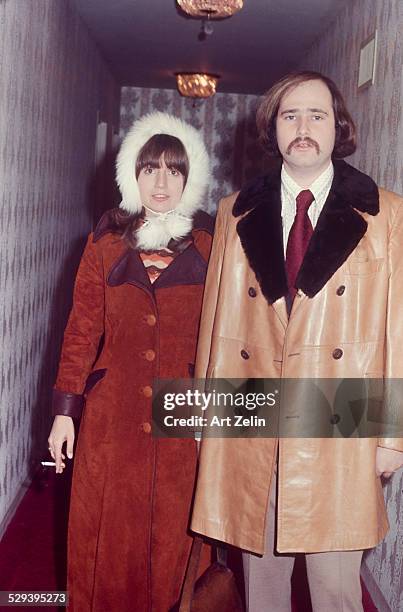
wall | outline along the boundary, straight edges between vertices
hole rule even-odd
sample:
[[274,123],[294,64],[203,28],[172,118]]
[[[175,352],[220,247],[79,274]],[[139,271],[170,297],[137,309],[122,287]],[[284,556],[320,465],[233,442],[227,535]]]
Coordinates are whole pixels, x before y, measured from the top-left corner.
[[122,138],[134,120],[149,112],[158,111],[167,112],[179,117],[201,130],[211,159],[212,181],[208,192],[206,209],[210,212],[214,212],[220,198],[238,189],[247,180],[264,172],[262,151],[256,143],[255,115],[258,96],[251,95],[218,93],[210,99],[195,102],[181,96],[176,90],[151,89],[132,87],[122,87],[120,134]]
[[[333,78],[340,88],[358,128],[358,150],[347,161],[371,175],[381,185],[403,195],[403,117],[402,113],[403,95],[403,73],[402,68],[403,46],[402,42],[403,20],[403,4],[401,0],[352,0],[327,31],[322,35],[307,53],[300,67],[318,70]],[[376,80],[374,85],[360,91],[357,90],[360,44],[378,28],[378,50]]]
[[[403,118],[402,114],[403,94],[402,45],[403,17],[403,3],[399,0],[353,0],[345,9],[327,31],[310,49],[299,68],[319,70],[334,79],[341,89],[358,128],[358,150],[348,161],[369,174],[382,186],[403,194]],[[383,543],[364,557],[363,575],[374,601],[381,612],[389,610],[398,611],[403,610],[403,509],[402,496],[403,480],[400,472],[384,489],[391,529]],[[378,27],[378,60],[375,85],[357,92],[358,62],[361,42],[374,32]]]
[[49,394],[54,378],[61,337],[67,315],[73,275],[85,236],[91,228],[93,212],[95,134],[97,118],[118,126],[119,90],[69,0],[3,0],[0,4],[0,314],[0,537],[24,489],[22,484],[31,476],[46,453],[46,439],[49,429]]

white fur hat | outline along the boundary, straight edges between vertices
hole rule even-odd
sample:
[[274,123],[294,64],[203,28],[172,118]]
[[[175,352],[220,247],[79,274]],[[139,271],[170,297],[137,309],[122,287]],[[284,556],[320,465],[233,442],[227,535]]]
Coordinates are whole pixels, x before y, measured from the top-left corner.
[[184,145],[189,161],[189,175],[179,204],[175,210],[177,214],[190,217],[199,209],[203,207],[203,197],[209,181],[209,158],[201,135],[194,127],[178,118],[162,112],[157,112],[146,115],[134,122],[124,139],[117,157],[117,169],[116,178],[122,197],[121,208],[130,213],[140,213],[142,206],[138,185],[135,175],[135,167],[138,154],[145,143],[153,136],[157,134],[165,134],[177,137]]

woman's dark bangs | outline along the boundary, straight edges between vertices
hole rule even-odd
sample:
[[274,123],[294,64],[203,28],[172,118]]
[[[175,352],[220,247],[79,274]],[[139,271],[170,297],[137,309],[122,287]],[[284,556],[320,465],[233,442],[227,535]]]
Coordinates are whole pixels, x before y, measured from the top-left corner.
[[155,168],[159,167],[159,161],[163,153],[165,162],[168,168],[178,170],[184,177],[186,182],[189,171],[189,163],[185,148],[180,140],[174,136],[163,134],[157,134],[150,138],[142,148],[139,153],[136,163],[136,179],[144,167],[150,166]]

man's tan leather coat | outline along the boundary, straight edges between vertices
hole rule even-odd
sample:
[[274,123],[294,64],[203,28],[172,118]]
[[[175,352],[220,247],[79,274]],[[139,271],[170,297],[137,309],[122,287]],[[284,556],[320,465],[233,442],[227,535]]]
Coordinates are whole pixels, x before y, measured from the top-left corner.
[[[335,162],[335,176],[330,193],[316,227],[298,277],[299,291],[288,320],[284,295],[287,291],[282,241],[279,169],[249,185],[238,194],[227,197],[220,204],[205,292],[195,378],[212,377],[350,378],[403,377],[403,200],[395,194],[378,189],[371,179],[343,162]],[[277,551],[282,552],[311,552],[370,548],[379,543],[387,532],[388,524],[380,479],[375,474],[376,445],[403,451],[402,438],[352,438],[210,439],[202,441],[199,473],[192,524],[194,531],[256,553],[263,553],[266,511],[269,489],[277,453],[279,457]]]

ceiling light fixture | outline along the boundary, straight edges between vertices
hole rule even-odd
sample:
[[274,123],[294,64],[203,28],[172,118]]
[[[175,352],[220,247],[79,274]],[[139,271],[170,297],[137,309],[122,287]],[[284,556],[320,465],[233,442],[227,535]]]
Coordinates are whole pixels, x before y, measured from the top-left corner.
[[201,18],[213,19],[229,17],[231,16],[243,8],[243,0],[176,0],[182,10],[192,17]]
[[182,96],[194,98],[207,98],[213,96],[216,92],[217,82],[220,76],[204,73],[176,73],[177,85],[179,91]]

